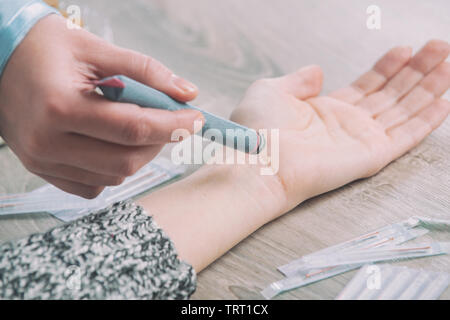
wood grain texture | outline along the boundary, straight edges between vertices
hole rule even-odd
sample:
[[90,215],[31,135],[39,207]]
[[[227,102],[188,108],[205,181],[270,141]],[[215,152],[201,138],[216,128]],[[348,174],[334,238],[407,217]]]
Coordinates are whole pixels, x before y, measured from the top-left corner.
[[[345,85],[369,68],[375,60],[389,48],[398,45],[412,45],[416,50],[432,37],[450,41],[450,2],[443,0],[422,1],[418,0],[348,0],[344,1],[258,0],[195,1],[172,0],[131,0],[124,4],[120,1],[102,0],[95,1],[79,0],[70,3],[78,3],[93,16],[102,16],[107,28],[100,26],[94,31],[112,33],[116,44],[144,52],[158,59],[199,86],[202,92],[194,104],[223,116],[228,116],[252,81],[264,77],[280,75],[312,63],[322,65],[325,75],[324,93]],[[306,202],[282,217],[258,230],[205,270],[198,277],[198,287],[193,299],[260,299],[259,291],[270,283],[283,277],[275,268],[300,256],[414,215],[450,218],[450,119],[437,130],[417,148],[385,169],[375,177],[354,183]],[[4,148],[0,150],[0,193],[31,190],[43,182],[25,171],[9,150]],[[44,214],[0,218],[0,241],[16,239],[32,232],[44,231],[61,222]],[[351,272],[282,294],[279,299],[333,299],[355,273]],[[450,255],[397,263],[411,267],[450,271]],[[382,14],[382,29],[377,31],[366,29],[366,8],[373,3],[380,6]],[[450,240],[450,235],[433,233],[433,238]],[[441,299],[450,299],[450,289],[446,290]]]

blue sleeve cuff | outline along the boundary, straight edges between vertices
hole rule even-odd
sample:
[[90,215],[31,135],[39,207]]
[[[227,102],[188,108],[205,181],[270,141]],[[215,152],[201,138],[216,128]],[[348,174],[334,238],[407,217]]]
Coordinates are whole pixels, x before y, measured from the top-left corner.
[[8,61],[15,49],[21,42],[34,25],[42,18],[52,13],[58,13],[58,11],[39,0],[0,0],[0,76],[1,76]]

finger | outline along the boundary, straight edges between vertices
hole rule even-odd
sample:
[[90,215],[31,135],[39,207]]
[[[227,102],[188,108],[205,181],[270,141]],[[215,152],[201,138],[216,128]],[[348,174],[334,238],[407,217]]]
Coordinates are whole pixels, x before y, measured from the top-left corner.
[[92,199],[98,196],[104,189],[104,187],[100,187],[90,186],[61,179],[45,175],[38,175],[42,178],[51,184],[64,191],[73,194],[80,196],[87,199]]
[[376,63],[372,69],[364,74],[348,87],[340,89],[331,93],[329,96],[351,104],[355,104],[366,96],[378,90],[385,85],[388,80],[398,72],[407,64],[411,57],[412,49],[409,47],[395,47],[389,51]]
[[70,166],[63,164],[58,164],[45,162],[41,162],[33,165],[32,172],[38,175],[44,175],[50,177],[57,178],[73,182],[91,186],[115,186],[120,185],[124,181],[124,177],[116,176],[104,175],[93,172],[88,171],[83,169]]
[[188,81],[173,74],[174,73],[160,62],[150,57],[132,50],[121,48],[108,43],[99,41],[96,45],[101,47],[101,54],[94,52],[88,55],[89,62],[93,64],[96,68],[101,77],[106,77],[116,75],[124,75],[154,88],[167,94],[178,101],[189,101],[195,98],[198,94],[198,90],[196,86]]
[[313,65],[302,68],[295,72],[282,77],[270,79],[270,81],[278,87],[285,92],[294,96],[299,99],[304,100],[318,95],[322,89],[323,75],[322,69],[316,65]]
[[375,93],[362,100],[359,104],[362,108],[366,109],[369,113],[375,116],[381,113],[393,105],[410,90],[430,72],[437,66],[446,59],[450,51],[450,47],[447,42],[438,40],[432,40],[425,45],[410,61],[403,69],[390,80],[388,82],[382,90]]
[[103,175],[127,177],[132,175],[156,156],[164,145],[160,145],[137,147],[131,147],[107,142],[76,134],[67,133],[59,136],[58,142],[53,144],[44,150],[40,150],[40,155],[35,155],[40,160],[55,163],[63,163],[67,165]]
[[76,112],[72,112],[70,117],[61,117],[60,121],[64,123],[64,128],[70,131],[106,141],[131,146],[141,146],[157,144],[163,144],[172,142],[172,135],[175,130],[182,129],[192,133],[201,129],[204,123],[204,117],[199,111],[191,110],[170,111],[147,108],[142,108],[136,105],[112,102],[106,100],[94,93],[86,97],[81,98],[78,106]]
[[450,86],[450,63],[444,62],[430,73],[410,92],[394,107],[387,110],[375,118],[383,127],[387,129],[391,127],[396,126],[406,121],[415,114],[433,102],[437,98],[443,95]]
[[436,101],[421,111],[413,118],[401,125],[388,130],[387,134],[391,137],[394,150],[394,159],[398,158],[417,145],[428,135],[434,130],[440,126],[450,113],[450,102],[443,99],[437,99]]

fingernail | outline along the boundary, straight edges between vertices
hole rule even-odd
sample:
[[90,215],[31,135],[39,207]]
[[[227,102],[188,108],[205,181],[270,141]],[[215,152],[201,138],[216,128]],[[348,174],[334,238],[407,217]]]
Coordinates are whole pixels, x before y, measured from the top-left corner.
[[199,113],[198,117],[193,121],[197,121],[201,122],[203,128],[204,123],[205,125],[206,120],[202,113]]
[[[196,133],[200,131],[203,127],[206,121],[206,120],[201,112],[197,111],[197,112],[192,110],[186,109],[182,110],[180,110],[175,112],[179,115],[178,116],[183,118],[183,121],[187,120],[190,124],[188,125],[193,127],[185,128],[191,131],[191,129],[193,133]],[[196,112],[195,118],[193,118],[193,117]]]
[[175,75],[173,75],[172,78],[172,80],[175,86],[185,93],[193,93],[197,91],[197,87],[193,84],[184,79],[179,77]]
[[200,132],[205,124],[205,119],[203,115],[199,115],[194,121],[194,123],[193,132],[196,133]]

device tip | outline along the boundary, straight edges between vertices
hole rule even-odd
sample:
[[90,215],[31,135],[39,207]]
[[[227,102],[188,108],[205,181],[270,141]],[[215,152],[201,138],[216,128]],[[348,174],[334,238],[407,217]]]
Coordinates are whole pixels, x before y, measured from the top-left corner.
[[265,147],[265,137],[262,135],[258,133],[257,134],[257,143],[255,149],[251,152],[249,153],[255,154],[259,154],[261,150]]

